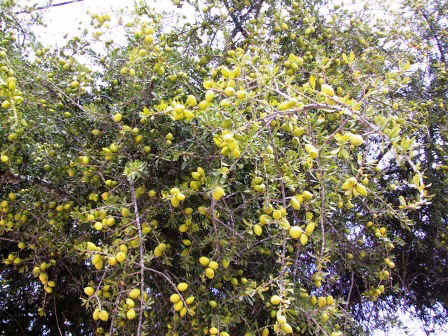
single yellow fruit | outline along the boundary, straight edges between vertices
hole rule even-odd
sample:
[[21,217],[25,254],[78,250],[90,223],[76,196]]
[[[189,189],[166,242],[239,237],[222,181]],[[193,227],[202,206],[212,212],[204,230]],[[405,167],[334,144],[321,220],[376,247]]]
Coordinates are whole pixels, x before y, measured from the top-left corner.
[[177,289],[181,292],[186,291],[188,288],[188,284],[184,282],[182,282],[177,285]]
[[135,288],[130,291],[128,296],[133,299],[137,299],[140,295],[140,290],[136,288]]
[[128,320],[132,320],[135,319],[136,315],[136,314],[135,310],[131,308],[131,309],[127,311],[126,316]]
[[100,311],[98,308],[96,308],[93,313],[93,318],[95,321],[99,319]]
[[180,311],[183,307],[183,303],[184,302],[181,301],[177,302],[177,303],[173,305],[174,310],[176,311]]
[[214,278],[215,274],[213,269],[208,267],[205,270],[205,276],[206,274],[207,278],[212,279]]
[[120,122],[122,119],[122,115],[120,113],[116,113],[112,118],[114,122]]
[[88,296],[89,296],[93,295],[95,291],[94,288],[90,287],[85,287],[84,289],[84,293]]
[[210,328],[209,331],[210,335],[217,335],[218,333],[218,329],[214,327]]
[[133,308],[135,306],[135,302],[130,298],[126,298],[126,302],[125,300],[127,306],[130,308]]
[[270,300],[271,304],[276,305],[280,304],[281,300],[282,302],[281,298],[277,295],[273,295]]
[[179,295],[177,294],[172,294],[170,297],[170,302],[174,304],[180,301],[181,299]]
[[126,258],[126,253],[120,251],[120,252],[117,253],[115,257],[118,262],[122,263]]
[[289,231],[289,233],[290,237],[294,239],[298,239],[301,235],[303,233],[301,228],[298,226],[292,226]]
[[99,313],[99,319],[101,319],[103,321],[108,321],[109,317],[109,313],[107,311],[103,310],[102,309]]
[[259,224],[255,224],[253,227],[253,232],[256,234],[254,235],[260,236],[262,233],[262,228]]
[[208,266],[210,261],[209,258],[208,258],[204,256],[203,256],[199,258],[199,263],[203,266],[205,267]]
[[215,261],[210,261],[210,262],[208,266],[210,268],[214,270],[217,270],[219,268],[219,264]]
[[308,240],[308,236],[304,233],[302,233],[300,237],[300,241],[303,247],[304,246],[307,244]]
[[212,193],[212,197],[216,200],[220,200],[225,194],[225,192],[223,188],[219,186],[217,187],[216,187]]

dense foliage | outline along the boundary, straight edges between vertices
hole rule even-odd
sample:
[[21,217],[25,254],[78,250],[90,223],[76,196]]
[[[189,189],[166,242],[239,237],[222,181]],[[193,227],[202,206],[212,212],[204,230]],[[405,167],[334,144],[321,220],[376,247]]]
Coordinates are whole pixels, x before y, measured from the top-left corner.
[[[39,23],[41,10],[6,0],[0,3],[0,255],[3,265],[0,271],[0,335],[14,334],[205,335],[363,335],[395,318],[397,309],[412,307],[428,322],[442,323],[446,319],[447,217],[445,194],[447,190],[446,55],[448,38],[446,1],[403,1],[399,16],[389,11],[380,19],[377,11],[348,9],[323,0],[174,1],[176,6],[193,9],[195,16],[170,25],[162,13],[140,1],[133,12],[122,16],[107,13],[91,14],[91,25],[59,48],[48,47],[32,35],[33,27]],[[124,44],[112,38],[125,35]]]

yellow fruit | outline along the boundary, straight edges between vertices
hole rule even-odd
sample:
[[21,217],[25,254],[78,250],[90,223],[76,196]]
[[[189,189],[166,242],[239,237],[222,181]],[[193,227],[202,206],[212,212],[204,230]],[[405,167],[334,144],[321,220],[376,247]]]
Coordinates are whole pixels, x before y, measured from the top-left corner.
[[277,210],[274,210],[272,214],[273,218],[277,220],[281,219],[282,215],[280,210],[276,209]]
[[46,284],[48,280],[48,274],[46,273],[40,273],[39,278],[40,281],[44,284]]
[[290,205],[296,210],[300,210],[301,206],[301,203],[299,199],[295,196],[293,197],[292,197],[290,201]]
[[179,295],[177,294],[172,294],[170,297],[170,302],[174,304],[180,301],[181,299]]
[[304,233],[302,233],[300,237],[300,241],[303,247],[304,246],[307,244],[308,240],[308,236]]
[[93,313],[93,318],[95,321],[99,319],[100,311],[98,308],[96,308]]
[[94,288],[90,287],[85,287],[84,289],[84,293],[88,296],[89,296],[93,295],[95,291]]
[[199,258],[199,263],[203,266],[205,267],[208,266],[210,261],[209,258],[208,258],[204,256],[203,256]]
[[135,288],[133,289],[129,292],[128,296],[133,299],[137,299],[140,295],[140,289]]
[[349,133],[351,134],[348,135],[350,143],[354,146],[359,146],[364,143],[363,138],[361,135]]
[[214,270],[213,269],[208,267],[208,268],[205,269],[205,275],[208,277],[206,278],[213,279],[215,275],[214,272]]
[[276,305],[280,304],[281,300],[282,302],[281,298],[277,295],[273,295],[270,300],[271,304]]
[[301,235],[303,233],[301,228],[298,226],[292,226],[289,231],[289,233],[290,237],[294,239],[298,239]]
[[135,306],[135,302],[130,298],[127,298],[125,302],[126,302],[126,304],[129,308],[133,308]]
[[136,314],[135,310],[131,308],[131,309],[127,311],[126,316],[128,320],[132,320],[135,319],[136,315]]
[[7,109],[9,108],[11,104],[10,103],[8,100],[4,100],[1,105],[2,108]]
[[122,115],[120,113],[116,113],[112,118],[114,122],[120,122],[122,119]]
[[207,90],[205,96],[205,101],[209,103],[212,102],[215,96],[215,93],[211,90]]
[[183,307],[183,303],[184,302],[181,301],[177,302],[177,303],[173,305],[174,310],[176,311],[180,311]]
[[304,198],[304,199],[309,200],[311,200],[313,196],[313,194],[309,191],[306,190],[302,192],[302,194]]
[[307,236],[311,236],[311,235],[313,232],[315,228],[316,224],[313,222],[309,222],[311,223],[308,223],[305,229],[305,234],[306,232]]
[[229,97],[235,95],[235,92],[234,88],[230,87],[227,87],[224,91],[225,95]]
[[210,335],[217,335],[218,333],[218,329],[214,327],[210,328],[209,331]]
[[188,288],[188,284],[184,282],[182,282],[177,285],[177,289],[181,292],[186,291]]
[[329,320],[329,316],[327,312],[323,312],[320,317],[321,321],[324,323],[325,323]]
[[186,301],[187,304],[192,304],[194,302],[195,298],[194,296],[191,296],[187,298]]
[[253,232],[258,236],[260,236],[262,233],[262,227],[259,225],[257,224],[253,226]]
[[318,304],[320,308],[323,308],[325,305],[326,307],[327,301],[325,297],[319,297],[318,300]]
[[214,270],[217,270],[219,268],[219,264],[215,261],[210,261],[210,262],[208,266],[210,268]]
[[117,253],[115,257],[118,262],[122,263],[126,258],[126,253],[120,251],[120,252]]
[[225,192],[223,188],[219,186],[217,187],[216,187],[212,193],[212,197],[216,200],[220,200],[225,194]]
[[99,319],[101,319],[103,321],[108,321],[109,317],[109,313],[107,311],[103,310],[102,309],[99,313]]
[[197,105],[197,101],[195,97],[193,95],[189,95],[186,100],[186,105],[192,107],[196,106]]
[[285,333],[287,334],[291,334],[293,332],[292,327],[287,323],[285,323],[281,325],[281,330]]

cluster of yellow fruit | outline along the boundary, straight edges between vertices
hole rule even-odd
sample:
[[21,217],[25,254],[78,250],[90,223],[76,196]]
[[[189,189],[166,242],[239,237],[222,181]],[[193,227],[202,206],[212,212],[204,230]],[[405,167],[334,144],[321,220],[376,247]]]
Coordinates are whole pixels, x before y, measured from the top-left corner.
[[[188,208],[183,211],[187,214],[187,217],[184,223],[180,225],[178,229],[179,231],[179,232],[183,233],[187,232],[190,227],[191,227],[192,223],[192,221],[191,214],[193,210],[192,208]],[[188,211],[185,211],[186,210]]]
[[114,158],[114,154],[118,152],[119,148],[119,147],[117,144],[113,143],[107,147],[103,147],[101,153],[104,157],[105,160],[108,161],[112,160]]
[[190,188],[195,191],[199,190],[205,181],[205,172],[203,168],[199,167],[198,166],[197,170],[191,173],[193,179],[194,180],[190,181]]
[[126,304],[127,309],[126,316],[128,320],[132,320],[136,318],[135,304],[134,300],[140,298],[141,293],[140,289],[134,288],[133,290],[132,288],[128,294],[128,297],[125,302]]
[[207,330],[207,329],[208,328],[204,329],[204,334],[208,334],[212,336],[218,336],[216,335],[223,336],[230,336],[230,334],[228,332],[224,331],[219,331],[216,327],[212,327]]
[[363,295],[367,297],[372,301],[375,302],[381,294],[383,294],[385,290],[385,286],[384,285],[380,285],[377,287],[373,287],[364,292]]
[[213,139],[215,143],[221,150],[220,154],[233,158],[240,158],[241,154],[239,143],[239,141],[235,139],[234,133],[229,130],[225,129],[222,130],[220,135],[214,135]]
[[311,221],[306,226],[304,232],[300,226],[292,226],[289,231],[289,234],[291,238],[295,239],[299,239],[302,245],[305,246],[307,243],[309,238],[312,234],[314,230],[316,225],[315,222]]
[[342,145],[348,142],[355,147],[359,146],[364,143],[363,137],[361,135],[352,133],[350,132],[345,132],[344,135],[343,135],[339,133],[335,134],[335,138],[337,142],[341,145]]
[[218,262],[211,260],[208,257],[202,256],[199,259],[199,263],[205,268],[204,272],[205,276],[209,279],[213,279],[215,276],[215,272],[219,267],[219,266]]
[[[277,311],[276,310],[275,316],[276,314],[276,323],[274,326],[274,330],[277,334],[280,330],[284,333],[286,334],[290,334],[294,331],[293,330],[290,324],[287,323],[286,317],[282,314],[282,310],[281,309]],[[280,296],[276,295],[273,295],[270,300],[270,302],[273,306],[277,306],[281,304],[283,301]],[[267,332],[262,331],[264,334],[268,334],[268,330],[264,328]]]
[[19,265],[24,261],[21,258],[12,253],[10,253],[7,258],[3,260],[3,263],[6,265],[11,265],[11,264],[15,265]]
[[367,188],[361,183],[359,183],[355,177],[349,177],[343,184],[341,189],[345,190],[345,195],[350,198],[355,197],[359,195],[363,196],[367,196]]
[[286,215],[287,213],[285,208],[281,207],[278,209],[273,209],[271,205],[263,207],[263,212],[265,213],[259,216],[259,222],[253,226],[253,230],[256,235],[259,236],[263,233],[263,226],[268,224],[275,220],[279,223],[281,227],[285,229],[289,229],[290,227],[289,221],[287,220]]
[[105,322],[108,321],[109,317],[109,313],[105,310],[98,308],[97,307],[94,311],[92,316],[95,321],[100,320]]
[[266,189],[266,187],[264,183],[262,183],[264,178],[257,176],[252,179],[251,184],[252,189],[253,189],[258,192],[263,193]]
[[16,105],[20,105],[23,101],[22,93],[17,89],[17,80],[14,76],[14,72],[3,64],[0,68],[0,72],[6,77],[6,81],[0,88],[0,97],[6,97],[6,99],[1,103],[1,107],[5,109],[13,108],[14,110]]
[[302,57],[294,55],[295,54],[290,53],[287,60],[283,63],[285,67],[289,69],[287,73],[290,75],[291,75],[296,71],[303,65],[304,61]]
[[186,106],[191,108],[196,106],[197,105],[197,101],[195,97],[196,96],[190,95],[186,98],[185,105],[173,101],[172,106],[170,106],[166,109],[165,113],[169,114],[172,118],[174,120],[184,120],[188,122],[190,122],[195,116],[194,112],[193,111],[186,108]]
[[110,15],[107,14],[101,15],[94,13],[91,16],[92,20],[92,24],[96,19],[96,23],[97,22],[95,27],[98,28],[102,26],[105,23],[109,21],[111,21],[111,19]]
[[324,296],[317,297],[313,296],[311,298],[311,303],[314,305],[318,304],[319,308],[324,308],[324,307],[333,305],[335,302],[334,297],[330,295],[326,297]]
[[161,243],[157,245],[154,250],[154,255],[155,257],[159,257],[162,256],[168,247],[167,244],[163,243]]
[[41,283],[44,287],[44,290],[49,294],[53,292],[53,289],[56,285],[55,281],[49,280],[48,279],[48,273],[46,272],[48,268],[49,268],[56,263],[55,260],[51,259],[50,264],[45,262],[41,263],[40,266],[35,266],[32,271],[32,273],[34,277],[38,277]]
[[301,193],[302,194],[297,194],[290,199],[290,205],[296,210],[300,210],[301,206],[304,201],[308,201],[312,199],[313,198],[313,194],[309,191],[306,190]]
[[179,206],[181,202],[185,200],[185,196],[177,187],[171,189],[168,197],[169,197],[171,205],[175,208]]
[[[187,313],[188,312],[191,316],[195,316],[194,308],[189,309],[183,304],[189,305],[193,304],[195,300],[194,296],[190,296],[184,301],[180,295],[176,293],[175,293],[170,296],[170,301],[173,305],[173,307],[174,311],[179,313],[180,317],[184,317]],[[188,284],[184,282],[181,282],[176,286],[178,291],[181,292],[185,292],[188,288]]]

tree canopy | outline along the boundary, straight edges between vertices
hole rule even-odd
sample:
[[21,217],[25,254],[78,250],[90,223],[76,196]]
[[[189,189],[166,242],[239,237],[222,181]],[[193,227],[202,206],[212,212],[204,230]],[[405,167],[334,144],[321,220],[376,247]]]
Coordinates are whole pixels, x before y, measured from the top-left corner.
[[427,329],[438,328],[447,320],[447,212],[445,195],[448,191],[447,98],[448,4],[446,0],[403,0],[397,12],[383,7],[381,2],[351,8],[327,0],[173,0],[175,6],[195,13],[189,18],[175,17],[138,0],[130,13],[90,13],[90,25],[57,47],[47,45],[32,33],[42,23],[42,13],[58,3],[31,5],[4,0],[0,1],[0,308],[0,335],[227,335],[370,335],[374,329],[395,322],[397,311],[413,309],[427,324]]

